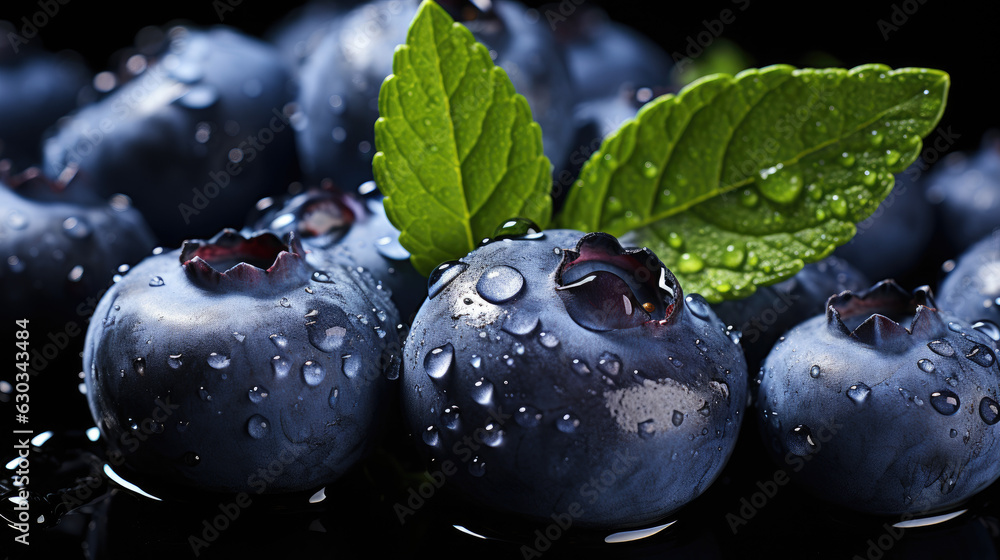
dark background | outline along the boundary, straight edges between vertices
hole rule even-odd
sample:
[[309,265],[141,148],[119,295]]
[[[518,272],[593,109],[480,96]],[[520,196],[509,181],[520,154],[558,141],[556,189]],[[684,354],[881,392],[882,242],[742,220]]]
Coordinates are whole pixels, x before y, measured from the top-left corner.
[[[602,6],[613,19],[632,25],[664,47],[667,52],[684,54],[690,43],[728,8],[735,15],[732,23],[723,25],[721,36],[736,43],[750,54],[756,67],[780,62],[804,67],[812,62],[811,53],[826,53],[846,68],[873,61],[894,67],[919,66],[943,69],[951,74],[952,84],[948,107],[940,124],[961,135],[954,149],[975,149],[983,132],[997,124],[995,77],[998,68],[1000,7],[995,3],[973,3],[938,0],[907,0],[860,2],[765,2],[761,0],[717,0],[705,2],[614,2],[590,0],[565,0],[561,3],[527,2],[545,14],[548,9],[572,19],[586,7]],[[177,20],[206,25],[219,23],[218,5],[229,7],[226,0],[127,3],[86,0],[66,0],[57,13],[39,33],[38,41],[50,50],[73,49],[83,54],[94,72],[107,69],[115,51],[133,44],[136,32],[145,25],[161,25]],[[259,36],[301,1],[229,0],[238,4],[223,13],[223,22]],[[15,22],[40,10],[37,1],[3,1],[0,18]]]

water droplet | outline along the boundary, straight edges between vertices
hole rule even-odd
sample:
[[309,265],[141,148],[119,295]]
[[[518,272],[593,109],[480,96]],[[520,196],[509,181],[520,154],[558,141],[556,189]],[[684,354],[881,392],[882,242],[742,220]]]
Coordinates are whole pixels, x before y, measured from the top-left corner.
[[676,232],[670,232],[667,238],[667,242],[672,248],[676,249],[680,249],[683,245],[683,237]]
[[850,387],[849,388],[846,393],[848,397],[857,405],[862,405],[870,395],[871,390],[865,383],[859,383]]
[[935,370],[935,366],[931,360],[927,359],[919,359],[917,363],[919,369],[926,373],[933,373]]
[[276,377],[283,377],[287,375],[291,368],[291,364],[289,360],[279,355],[274,355],[271,361],[273,371]]
[[559,344],[558,340],[555,336],[550,333],[540,332],[539,335],[539,341],[544,347],[549,348],[553,348]]
[[475,456],[469,464],[468,469],[471,475],[478,477],[484,476],[486,471],[486,465],[485,461],[481,460],[479,456]]
[[453,405],[444,409],[441,415],[441,424],[446,428],[453,430],[457,430],[460,426],[459,421],[460,419],[458,406]]
[[248,419],[247,430],[250,436],[256,439],[260,439],[266,435],[269,428],[269,423],[267,419],[261,415],[255,414]]
[[821,369],[819,365],[814,365],[810,368],[809,373],[810,377],[814,378],[818,378],[821,373]]
[[237,332],[234,331],[232,334],[234,338],[237,342],[243,342],[247,336],[243,334],[238,332]]
[[424,360],[424,368],[428,376],[434,379],[443,379],[449,372],[454,364],[454,348],[450,343],[446,343],[445,345],[434,349],[427,353]]
[[506,318],[502,326],[502,330],[516,336],[522,336],[530,334],[538,327],[539,321],[537,316],[524,311],[520,311]]
[[268,396],[268,392],[266,388],[259,386],[254,386],[249,390],[248,395],[251,402],[256,403],[260,403]]
[[530,428],[537,427],[540,423],[543,415],[534,406],[526,405],[518,408],[514,417],[517,424],[523,427]]
[[150,280],[148,284],[151,287],[162,287],[165,283],[162,277],[158,276],[153,276]]
[[168,366],[173,369],[179,369],[182,364],[182,354],[178,354],[174,355],[169,355],[167,361]]
[[448,261],[440,265],[432,271],[428,279],[428,299],[432,299],[437,295],[451,282],[459,275],[467,269],[468,265],[459,261]]
[[341,346],[347,333],[346,327],[338,326],[330,326],[325,328],[321,327],[319,322],[313,322],[307,326],[308,336],[310,343],[319,350],[329,353],[333,352]]
[[325,377],[325,368],[319,363],[312,360],[308,360],[303,363],[301,370],[305,383],[310,386],[315,386],[321,383]]
[[800,424],[789,431],[787,441],[789,451],[795,455],[803,457],[807,456],[816,451],[817,446],[812,437],[811,430],[805,425]]
[[955,429],[950,429],[949,434],[950,437],[953,438],[957,437],[958,433],[959,432]]
[[955,413],[959,410],[960,404],[959,397],[953,392],[949,390],[943,390],[931,393],[929,401],[933,408],[943,415],[951,415]]
[[279,349],[285,349],[288,343],[287,339],[283,336],[279,334],[270,334],[269,338],[275,346]]
[[746,207],[753,207],[757,205],[759,200],[759,195],[753,190],[749,189],[745,189],[742,194],[742,196],[740,199],[741,204]]
[[708,402],[707,401],[696,411],[701,415],[706,417],[710,415],[711,410]]
[[522,355],[525,353],[525,349],[524,345],[516,341],[513,345],[514,353],[518,355]]
[[75,217],[70,217],[64,220],[62,225],[64,233],[68,236],[75,239],[83,239],[87,237],[91,234],[91,229],[87,223]]
[[497,424],[490,423],[485,426],[482,440],[487,446],[494,447],[499,447],[503,442],[504,433]]
[[499,304],[509,301],[517,296],[523,288],[525,283],[523,276],[514,268],[503,265],[497,265],[486,270],[480,278],[476,287],[477,291],[483,298],[492,303]]
[[923,404],[923,400],[919,398],[916,394],[900,386],[898,389],[901,396],[919,406]]
[[981,344],[976,344],[968,354],[966,354],[966,358],[983,367],[989,367],[993,365],[995,361],[995,357],[992,351],[987,347]]
[[704,298],[699,294],[693,294],[688,296],[684,299],[690,312],[703,320],[709,320],[711,315],[711,310]]
[[330,392],[328,399],[329,407],[335,410],[337,401],[339,397],[339,387],[333,387]]
[[946,340],[935,340],[928,343],[928,348],[933,352],[941,356],[950,357],[954,355],[955,351],[951,344]]
[[321,283],[334,283],[333,279],[329,273],[325,271],[318,270],[313,272],[311,276],[311,280]]
[[28,223],[28,219],[22,212],[15,210],[8,213],[6,222],[9,227],[14,230],[21,230],[27,227]]
[[1000,421],[1000,405],[994,400],[989,397],[984,397],[981,401],[979,407],[979,412],[981,417],[986,424],[991,425],[996,424],[999,419]]
[[286,308],[290,308],[291,306],[289,298],[285,297],[283,297],[279,300],[278,304],[282,307]]
[[644,163],[643,175],[648,178],[655,178],[658,172],[658,168],[651,162],[648,161]]
[[856,160],[854,155],[844,151],[841,155],[840,162],[844,167],[849,167],[853,166]]
[[673,425],[677,427],[681,426],[684,420],[684,414],[678,410],[674,410],[672,414],[672,421]]
[[230,364],[230,358],[227,356],[213,352],[207,357],[207,362],[209,366],[215,369],[223,369],[227,368]]
[[986,335],[995,342],[1000,342],[1000,327],[996,324],[990,321],[979,321],[972,325],[972,328]]
[[683,253],[680,257],[677,268],[682,274],[693,274],[702,270],[705,264],[699,256],[689,253]]
[[591,373],[590,369],[584,361],[579,359],[573,359],[571,363],[571,369],[576,373],[580,375],[586,375]]
[[830,209],[838,218],[842,218],[846,217],[848,208],[845,199],[835,194],[830,197],[828,203]]
[[397,236],[385,236],[375,240],[375,247],[378,253],[389,260],[400,261],[404,261],[410,258],[410,254],[399,242]]
[[949,322],[948,325],[949,330],[956,333],[962,333],[963,330],[961,325],[955,322]]
[[133,368],[136,373],[140,375],[145,375],[145,358],[140,357],[133,360]]
[[604,373],[612,376],[617,375],[621,369],[621,362],[619,357],[608,352],[603,352],[600,356],[597,365],[598,369]]
[[640,437],[644,439],[648,439],[652,438],[655,434],[655,424],[654,420],[651,419],[638,423],[638,433]]
[[197,453],[193,452],[188,452],[184,454],[183,459],[184,463],[188,466],[191,467],[197,466],[200,462],[200,457]]
[[440,439],[438,430],[433,425],[427,427],[424,431],[422,435],[423,441],[429,446],[438,446]]
[[473,366],[471,367],[478,369],[481,365],[482,361],[481,357],[477,355],[473,355],[469,363]]
[[533,221],[523,218],[515,218],[506,221],[497,227],[492,236],[492,240],[496,241],[504,239],[513,239],[532,240],[545,238],[541,228],[536,225]]
[[342,371],[347,378],[354,378],[359,374],[363,365],[362,361],[359,356],[352,354],[344,354],[342,357]]
[[488,380],[484,378],[481,378],[475,382],[472,391],[472,395],[475,401],[480,404],[485,405],[489,404],[492,400],[493,396],[493,384]]
[[573,433],[580,426],[580,419],[571,413],[566,413],[557,419],[556,426],[558,430],[564,433]]

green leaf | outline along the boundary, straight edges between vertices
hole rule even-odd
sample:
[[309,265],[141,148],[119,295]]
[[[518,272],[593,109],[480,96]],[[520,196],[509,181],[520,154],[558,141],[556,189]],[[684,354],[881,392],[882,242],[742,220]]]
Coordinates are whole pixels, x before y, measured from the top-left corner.
[[585,165],[559,217],[559,226],[622,235],[631,231],[635,242],[650,247],[677,276],[686,292],[699,292],[711,301],[747,296],[759,286],[779,281],[796,273],[806,263],[821,259],[855,235],[855,224],[869,216],[892,189],[895,172],[901,171],[919,155],[923,138],[934,129],[944,110],[950,78],[942,71],[914,68],[892,70],[879,64],[851,69],[795,69],[785,65],[741,72],[737,76],[713,75],[694,82],[675,96],[664,96],[645,106],[636,117],[608,138]]
[[410,253],[414,267],[426,275],[443,261],[463,257],[484,238],[491,236],[498,225],[513,217],[527,218],[544,228],[551,218],[551,165],[542,150],[541,128],[534,122],[526,99],[516,93],[506,73],[492,62],[487,49],[434,2],[423,1],[410,27],[405,44],[397,48],[393,61],[393,74],[386,78],[379,93],[380,117],[375,124],[376,153],[373,163],[374,178],[385,197],[384,204],[389,220],[401,231],[400,242]]

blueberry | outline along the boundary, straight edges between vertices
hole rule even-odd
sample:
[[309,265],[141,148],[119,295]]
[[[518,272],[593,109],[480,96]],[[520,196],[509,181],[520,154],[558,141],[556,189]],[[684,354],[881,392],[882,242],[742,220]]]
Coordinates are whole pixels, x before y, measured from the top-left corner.
[[[995,325],[1000,325],[1000,285],[998,273],[1000,269],[1000,237],[993,233],[972,246],[961,255],[954,267],[942,281],[939,290],[938,299],[944,307],[965,321],[972,323],[987,321]],[[991,326],[984,326],[983,329],[992,330]]]
[[920,263],[934,232],[935,222],[934,208],[927,202],[924,182],[920,181],[921,171],[927,165],[919,160],[897,175],[893,188],[870,217],[857,224],[857,233],[849,242],[835,250],[834,255],[849,261],[871,279],[895,277],[910,270]]
[[799,273],[784,281],[760,288],[750,296],[739,300],[729,300],[713,305],[713,309],[726,324],[732,326],[739,335],[746,355],[749,371],[755,372],[780,336],[796,325],[822,311],[828,298],[845,290],[860,291],[871,284],[865,276],[844,259],[831,256],[817,262],[806,265]]
[[939,209],[942,233],[959,253],[989,234],[1000,225],[1000,136],[996,131],[985,135],[979,151],[973,154],[954,153],[949,155],[936,165],[928,178],[927,196]]
[[[88,330],[84,358],[88,400],[95,421],[111,447],[142,483],[227,492],[250,491],[280,493],[311,489],[332,482],[358,462],[377,441],[388,392],[399,367],[398,315],[391,303],[362,276],[346,268],[317,269],[307,263],[293,233],[289,246],[269,232],[249,238],[226,229],[210,241],[187,241],[181,249],[148,258],[134,268],[102,298]],[[281,476],[267,475],[269,465],[281,465]]]
[[296,195],[281,204],[267,198],[259,202],[260,215],[252,220],[250,231],[268,230],[281,237],[295,230],[309,252],[306,257],[322,268],[327,262],[335,262],[339,266],[359,267],[391,294],[392,299],[404,320],[409,320],[427,295],[425,279],[411,265],[409,253],[398,242],[399,233],[389,221],[374,182],[367,182],[358,190],[369,195],[364,197],[342,192],[329,185]]
[[37,168],[13,177],[0,175],[0,314],[4,324],[13,325],[15,320],[28,319],[32,340],[25,361],[32,374],[31,386],[46,397],[32,403],[32,419],[48,427],[75,423],[86,418],[86,410],[78,390],[79,354],[83,346],[83,333],[96,301],[114,278],[139,261],[153,249],[155,241],[144,220],[122,194],[108,201],[75,187],[68,187],[37,174]]
[[561,16],[553,11],[550,16],[561,46],[564,51],[574,89],[580,101],[585,101],[616,96],[623,89],[636,89],[642,87],[660,87],[670,85],[673,65],[669,55],[653,41],[626,25],[612,21],[600,8],[585,8],[565,21],[558,20]]
[[222,26],[205,31],[176,27],[169,31],[169,45],[147,69],[108,97],[73,114],[45,144],[45,167],[52,176],[75,171],[77,180],[106,195],[120,192],[130,195],[164,245],[178,245],[184,238],[209,236],[223,226],[238,227],[255,200],[281,188],[294,165],[294,133],[284,113],[284,105],[294,98],[288,84],[290,76],[276,51],[271,46]]
[[[90,74],[79,55],[69,52],[54,54],[20,47],[18,54],[0,49],[0,113],[3,117],[0,121],[0,159],[10,159],[16,171],[42,163],[41,147],[43,135],[47,128],[54,125],[59,118],[76,108],[79,95],[89,82]],[[0,25],[0,33],[8,38],[17,34],[5,30],[5,26]],[[20,52],[22,48],[29,52]]]
[[[374,152],[374,123],[378,116],[377,97],[384,78],[392,72],[392,55],[396,46],[405,42],[407,30],[418,6],[416,0],[378,0],[355,9],[339,19],[302,66],[299,104],[305,119],[298,133],[301,168],[313,183],[329,178],[341,189],[372,179],[371,162]],[[472,31],[478,40],[497,53],[495,62],[506,70],[517,91],[528,99],[535,120],[542,126],[545,154],[555,163],[565,159],[572,131],[570,127],[573,93],[566,68],[545,21],[527,19],[525,7],[519,3],[503,0],[492,2],[484,12],[471,2],[444,2],[443,6]]]
[[462,259],[440,265],[429,278],[429,298],[419,310],[404,346],[402,399],[406,418],[418,444],[439,466],[449,460],[455,471],[448,482],[475,502],[537,520],[586,504],[574,523],[579,526],[613,528],[638,525],[662,518],[700,495],[718,475],[734,446],[748,392],[743,354],[700,295],[684,297],[675,278],[648,249],[624,250],[610,234],[554,230],[518,236],[498,236]]
[[862,294],[847,292],[830,298],[825,316],[814,317],[791,330],[767,357],[760,375],[757,405],[766,445],[776,463],[790,472],[793,479],[821,499],[863,512],[888,515],[935,511],[958,505],[1000,477],[1000,440],[996,425],[1000,415],[1000,375],[991,339],[945,311],[939,310],[926,287],[909,294],[892,281],[883,281]]

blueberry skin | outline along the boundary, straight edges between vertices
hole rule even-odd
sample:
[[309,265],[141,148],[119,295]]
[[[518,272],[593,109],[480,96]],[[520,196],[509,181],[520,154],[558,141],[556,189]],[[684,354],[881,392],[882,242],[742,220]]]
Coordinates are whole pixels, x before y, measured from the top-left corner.
[[[824,500],[867,513],[889,515],[925,513],[957,506],[1000,477],[1000,439],[998,435],[1000,376],[991,339],[950,314],[937,308],[926,287],[909,294],[890,281],[883,281],[862,294],[845,293],[831,298],[825,316],[814,317],[791,330],[766,358],[758,383],[758,417],[768,451],[774,461],[805,489]],[[913,317],[909,330],[897,321]]]
[[855,236],[847,243],[837,248],[833,254],[851,263],[869,277],[876,280],[895,277],[915,267],[922,261],[935,230],[935,211],[926,198],[926,184],[920,180],[921,170],[927,166],[919,160],[897,175],[893,188],[872,215],[858,224]]
[[997,272],[1000,268],[1000,237],[992,233],[969,248],[959,257],[954,267],[942,281],[938,291],[938,299],[944,307],[965,321],[972,323],[987,321],[1000,326],[1000,285],[997,281]]
[[295,90],[289,86],[290,75],[274,47],[221,25],[205,31],[176,27],[168,32],[169,46],[147,70],[96,104],[89,105],[69,118],[45,144],[45,168],[50,175],[76,171],[74,179],[105,195],[121,192],[130,196],[165,246],[178,246],[184,239],[209,237],[223,227],[240,227],[247,212],[259,198],[282,189],[295,165],[295,134],[283,111],[285,104],[294,99]]
[[[14,170],[22,170],[42,162],[42,139],[46,129],[55,124],[58,119],[76,108],[79,95],[89,82],[90,73],[79,55],[69,52],[55,53],[35,52],[23,53],[4,52],[0,47],[0,116],[0,159],[11,159]],[[0,30],[6,38],[8,33],[0,26]]]
[[630,527],[660,519],[702,494],[720,472],[735,444],[747,395],[747,377],[742,353],[700,295],[684,297],[673,276],[648,249],[625,252],[611,235],[552,230],[522,238],[508,238],[483,245],[464,258],[441,266],[430,276],[430,299],[420,308],[404,346],[402,401],[406,418],[419,446],[432,458],[431,469],[449,469],[448,482],[476,503],[536,520],[551,521],[550,515],[582,508],[573,526],[603,528]]
[[[148,258],[135,267],[102,298],[89,328],[83,357],[89,407],[110,448],[140,485],[225,492],[285,493],[316,488],[333,481],[355,465],[377,441],[392,380],[398,376],[400,343],[395,327],[399,318],[390,302],[360,275],[336,267],[320,271],[305,262],[303,248],[294,239],[289,247],[271,233],[248,238],[228,229],[209,241],[188,241],[182,249]],[[283,466],[280,477],[266,472],[274,463]]]
[[333,262],[340,266],[359,267],[389,292],[402,318],[408,323],[427,295],[426,280],[414,268],[410,260],[410,253],[399,244],[399,232],[389,221],[374,182],[367,182],[359,188],[359,192],[370,193],[366,196],[356,196],[331,187],[315,188],[289,198],[281,204],[270,199],[259,201],[260,215],[251,218],[248,231],[270,231],[281,237],[295,230],[309,252],[306,257],[317,266],[324,267],[326,262]]
[[730,300],[711,305],[719,318],[739,332],[750,372],[756,373],[764,359],[780,336],[796,325],[822,312],[829,297],[847,290],[859,292],[871,284],[865,275],[844,259],[831,256],[820,261],[806,265],[799,273],[784,281],[760,288],[751,295],[740,300]]
[[941,225],[940,230],[944,237],[950,241],[956,252],[962,252],[989,234],[1000,225],[1000,154],[1000,133],[993,131],[984,136],[979,150],[973,154],[951,153],[934,167],[927,179],[927,198],[938,207]]
[[[310,181],[316,183],[329,177],[342,190],[372,179],[371,161],[374,154],[374,124],[378,117],[378,92],[385,77],[392,73],[393,53],[398,44],[405,43],[407,31],[419,5],[416,0],[378,0],[355,9],[339,19],[302,66],[299,104],[304,120],[297,130],[301,168]],[[443,7],[470,29],[479,41],[498,54],[495,62],[506,70],[517,92],[525,96],[532,109],[533,117],[541,125],[545,153],[555,165],[565,159],[571,137],[571,110],[574,96],[565,64],[545,21],[528,21],[525,7],[519,3],[502,0],[492,3],[490,11],[482,12],[471,2],[443,2]]]

